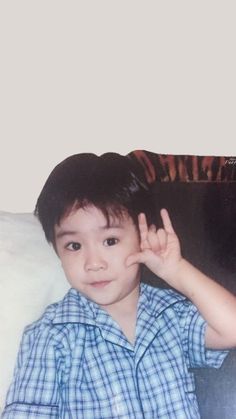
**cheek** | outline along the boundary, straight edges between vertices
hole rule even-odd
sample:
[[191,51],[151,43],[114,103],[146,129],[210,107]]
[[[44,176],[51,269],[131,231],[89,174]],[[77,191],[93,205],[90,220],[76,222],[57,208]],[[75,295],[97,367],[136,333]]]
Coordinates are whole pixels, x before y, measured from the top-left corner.
[[63,260],[61,264],[64,271],[67,277],[69,277],[67,276],[74,278],[72,277],[78,276],[80,271],[79,266],[80,266],[78,263],[77,264],[73,258],[68,258],[65,260]]
[[73,266],[67,266],[64,268],[64,272],[67,280],[71,286],[77,289],[80,289],[81,285],[82,284],[84,280],[84,276],[83,272],[80,271],[80,269],[77,269]]

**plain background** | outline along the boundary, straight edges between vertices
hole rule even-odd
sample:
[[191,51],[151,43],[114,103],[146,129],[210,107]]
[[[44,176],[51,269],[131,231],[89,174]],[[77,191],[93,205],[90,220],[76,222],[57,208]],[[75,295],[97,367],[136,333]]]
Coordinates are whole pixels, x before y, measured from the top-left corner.
[[57,163],[71,154],[90,151],[99,154],[108,151],[114,151],[124,154],[136,149],[143,149],[165,154],[235,155],[236,73],[235,51],[236,29],[236,7],[234,1],[151,1],[107,0],[85,1],[31,0],[9,1],[0,2],[0,210],[18,212],[32,211],[38,195],[49,173]]

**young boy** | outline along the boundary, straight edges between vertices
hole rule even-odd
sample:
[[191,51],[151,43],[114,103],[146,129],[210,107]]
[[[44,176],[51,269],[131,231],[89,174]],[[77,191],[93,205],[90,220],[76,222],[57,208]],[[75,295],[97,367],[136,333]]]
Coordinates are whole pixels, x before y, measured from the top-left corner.
[[[66,276],[72,287],[63,300],[48,307],[41,319],[26,328],[23,336],[13,381],[8,394],[6,406],[2,418],[7,419],[59,418],[68,419],[157,419],[199,419],[198,408],[194,388],[194,379],[188,368],[204,366],[220,367],[228,351],[222,350],[236,346],[236,298],[215,282],[200,272],[181,256],[180,245],[166,210],[160,211],[164,228],[157,229],[155,225],[155,210],[150,192],[144,181],[139,179],[130,159],[113,153],[108,153],[100,157],[90,154],[79,154],[67,158],[52,171],[38,199],[36,212],[42,224],[47,240],[52,243],[60,259]],[[141,282],[142,263],[178,291],[154,288]]]

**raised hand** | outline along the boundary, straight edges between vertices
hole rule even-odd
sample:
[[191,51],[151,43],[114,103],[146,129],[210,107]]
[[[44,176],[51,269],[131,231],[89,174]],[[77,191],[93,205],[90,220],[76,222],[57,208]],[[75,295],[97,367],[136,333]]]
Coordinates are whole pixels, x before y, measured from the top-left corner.
[[137,263],[144,263],[155,274],[163,279],[171,286],[191,300],[207,323],[205,338],[205,344],[207,348],[220,349],[236,348],[236,331],[235,327],[236,317],[236,297],[216,282],[197,269],[190,263],[181,256],[180,246],[178,238],[172,226],[167,210],[161,209],[161,216],[164,228],[156,230],[153,225],[148,228],[146,218],[144,214],[139,214],[140,246],[140,251],[127,257],[126,262],[127,266]]
[[163,224],[163,228],[156,230],[156,226],[152,225],[148,228],[145,214],[141,213],[139,215],[140,245],[140,252],[129,256],[126,261],[127,267],[135,263],[143,263],[155,274],[167,281],[171,286],[175,287],[174,280],[174,276],[178,269],[182,257],[178,238],[172,226],[172,224],[166,209],[161,209],[161,216]]

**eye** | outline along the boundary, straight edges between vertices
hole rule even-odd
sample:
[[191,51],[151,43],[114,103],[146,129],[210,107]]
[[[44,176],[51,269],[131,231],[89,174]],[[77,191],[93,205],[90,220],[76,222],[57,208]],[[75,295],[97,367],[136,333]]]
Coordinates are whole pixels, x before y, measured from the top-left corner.
[[109,238],[104,241],[105,246],[113,246],[115,245],[120,241],[116,238]]
[[71,242],[66,245],[66,249],[70,250],[71,251],[76,251],[80,250],[81,246],[81,244],[77,242]]

